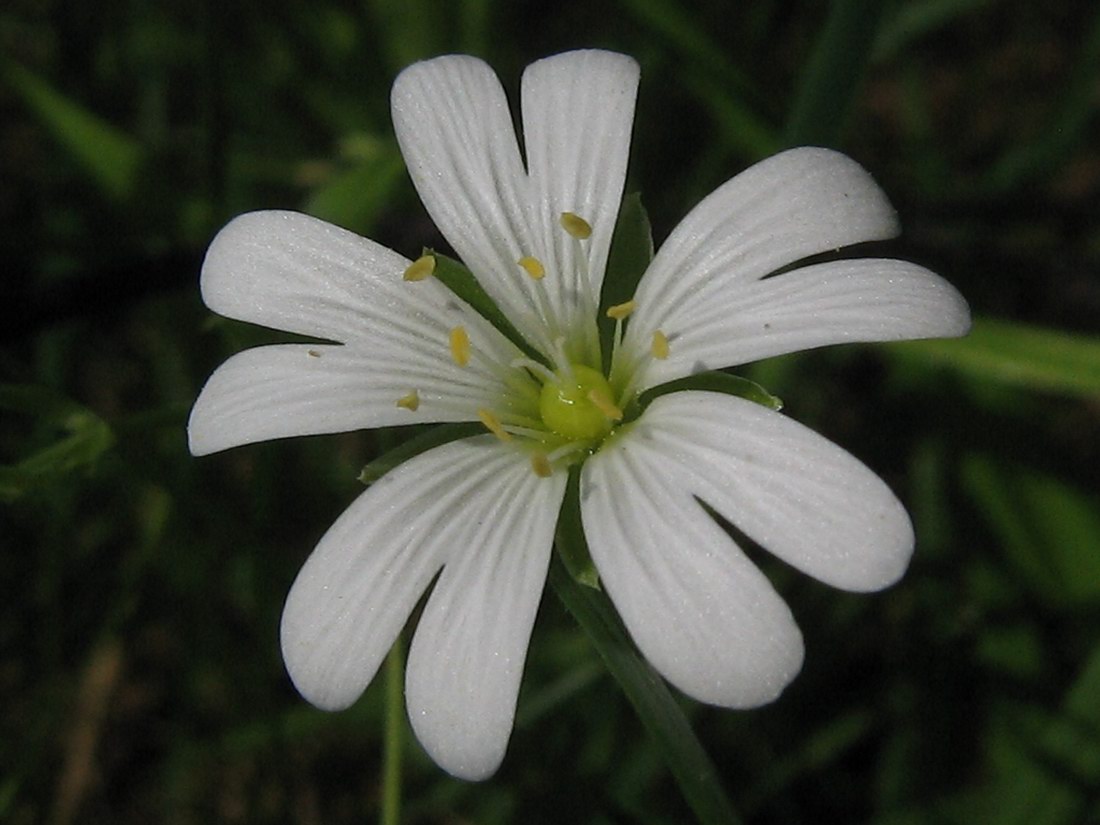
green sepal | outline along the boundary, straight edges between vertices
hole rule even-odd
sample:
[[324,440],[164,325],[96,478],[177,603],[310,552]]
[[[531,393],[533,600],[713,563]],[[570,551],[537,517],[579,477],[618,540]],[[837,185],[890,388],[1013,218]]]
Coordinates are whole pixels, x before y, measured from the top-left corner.
[[612,238],[607,265],[600,298],[600,305],[597,317],[604,372],[609,371],[615,322],[605,314],[608,308],[632,300],[638,284],[654,255],[651,226],[639,193],[632,193],[624,196]]
[[555,544],[564,565],[572,578],[580,584],[596,590],[600,589],[598,572],[591,558],[584,535],[580,509],[579,485],[581,465],[577,464],[570,468],[565,494],[557,523]]
[[456,295],[468,304],[530,358],[549,367],[546,357],[533,347],[514,326],[480,284],[472,272],[459,261],[425,247],[423,254],[432,256],[435,260],[434,276]]
[[781,410],[783,405],[781,399],[770,393],[762,386],[746,378],[719,371],[708,371],[678,379],[653,387],[640,394],[624,411],[624,423],[635,419],[658,397],[674,392],[689,390],[717,392],[743,398],[776,411]]
[[365,465],[357,478],[365,485],[369,485],[379,480],[387,473],[406,461],[437,446],[441,446],[455,440],[471,437],[487,433],[484,426],[476,422],[460,422],[434,426],[412,437],[374,459]]

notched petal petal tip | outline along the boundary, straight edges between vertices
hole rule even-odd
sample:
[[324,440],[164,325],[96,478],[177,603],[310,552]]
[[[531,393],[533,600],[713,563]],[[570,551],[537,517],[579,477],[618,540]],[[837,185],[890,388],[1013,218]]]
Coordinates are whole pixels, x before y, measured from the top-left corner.
[[583,471],[581,497],[582,519],[589,547],[604,586],[641,652],[666,679],[690,697],[707,703],[730,708],[749,708],[772,702],[800,671],[803,654],[802,637],[788,608],[765,577],[690,495],[691,479],[644,437],[636,437],[637,428],[589,460]]
[[914,549],[914,533],[907,512],[885,482],[848,452],[785,415],[739,398],[707,392],[687,391],[659,397],[651,404],[641,422],[649,439],[648,447],[663,457],[666,473],[678,478],[686,474],[685,487],[768,551],[807,574],[840,589],[859,592],[880,590],[896,582],[906,570]]
[[406,698],[411,724],[421,744],[437,764],[454,775],[467,780],[483,780],[495,772],[507,749],[530,635],[544,585],[556,519],[564,492],[565,473],[548,479],[532,473],[525,452],[502,449],[495,477],[487,481],[463,516],[468,522],[461,528],[469,540],[443,570],[425,606],[409,651],[406,676]]

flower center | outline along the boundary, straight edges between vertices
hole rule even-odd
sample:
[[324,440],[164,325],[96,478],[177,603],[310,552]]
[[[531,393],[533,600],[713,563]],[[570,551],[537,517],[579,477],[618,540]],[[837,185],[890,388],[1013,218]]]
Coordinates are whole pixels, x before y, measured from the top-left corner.
[[554,373],[554,380],[547,380],[543,385],[539,399],[539,410],[543,423],[552,431],[570,440],[600,439],[608,434],[616,422],[622,418],[622,412],[614,405],[612,389],[608,381],[600,372],[581,364],[568,364],[567,368]]
[[[576,269],[574,283],[581,319],[555,317],[556,302],[543,279],[561,278],[564,274],[529,253],[515,261],[520,271],[532,282],[532,305],[544,323],[532,342],[540,347],[542,357],[515,357],[506,364],[494,363],[476,349],[464,325],[453,327],[440,353],[448,351],[452,362],[460,368],[489,367],[497,372],[506,387],[501,397],[476,408],[476,418],[497,438],[529,452],[532,472],[546,478],[598,451],[624,419],[623,410],[637,394],[636,375],[646,358],[663,359],[669,357],[670,339],[660,330],[654,330],[649,353],[623,353],[623,325],[637,307],[634,298],[607,308],[606,316],[614,321],[608,375],[589,365],[603,363],[597,317],[599,298],[589,273],[587,244],[593,232],[591,224],[573,212],[560,213],[559,224],[575,245],[571,260]],[[405,268],[404,281],[419,282],[436,274],[437,259],[427,253]],[[407,393],[395,400],[395,405],[412,413],[440,402],[421,397],[416,387],[409,387]],[[456,409],[463,421],[470,411],[464,407]]]

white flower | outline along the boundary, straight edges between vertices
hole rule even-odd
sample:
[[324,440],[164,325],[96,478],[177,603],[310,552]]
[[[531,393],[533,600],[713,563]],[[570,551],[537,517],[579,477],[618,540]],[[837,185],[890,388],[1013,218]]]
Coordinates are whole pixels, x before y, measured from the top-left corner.
[[442,767],[461,778],[484,778],[497,768],[509,739],[525,653],[544,582],[569,467],[581,462],[582,525],[602,582],[642,653],[673,685],[698,700],[728,707],[749,707],[773,700],[801,668],[802,639],[789,610],[766,579],[700,505],[700,500],[782,560],[830,585],[859,592],[887,587],[904,572],[914,543],[909,517],[887,486],[852,456],[779,413],[730,394],[686,390],[660,396],[632,423],[619,415],[641,391],[684,376],[827,344],[962,335],[970,325],[966,303],[946,281],[916,265],[896,260],[848,260],[792,266],[808,256],[897,234],[894,211],[866,172],[841,154],[811,147],[784,152],[734,177],[694,209],[664,243],[625,307],[608,376],[602,374],[595,315],[624,182],[638,74],[635,61],[613,53],[581,50],[536,62],[525,71],[522,84],[523,156],[504,94],[493,72],[480,60],[453,55],[412,65],[395,82],[391,103],[397,135],[415,186],[441,232],[540,358],[526,354],[432,276],[430,257],[415,262],[370,241],[301,214],[265,211],[236,218],[213,241],[201,272],[204,301],[222,315],[335,343],[268,345],[239,353],[213,373],[196,403],[189,424],[191,450],[199,455],[271,438],[426,422],[482,421],[491,432],[431,449],[400,465],[362,493],[324,536],[292,587],[282,621],[282,646],[289,674],[305,698],[325,709],[345,708],[363,692],[415,605],[438,574],[408,653],[406,694],[411,722],[423,746]]

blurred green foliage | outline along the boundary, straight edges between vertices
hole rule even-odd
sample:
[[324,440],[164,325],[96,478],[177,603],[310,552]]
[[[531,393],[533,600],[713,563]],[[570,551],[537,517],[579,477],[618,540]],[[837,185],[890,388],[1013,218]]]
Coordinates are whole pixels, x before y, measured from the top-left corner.
[[[381,807],[386,697],[381,677],[350,712],[326,716],[298,699],[281,669],[276,628],[284,594],[313,543],[359,490],[359,469],[394,446],[392,434],[361,433],[248,447],[196,461],[186,453],[185,414],[207,374],[230,353],[277,336],[212,317],[200,303],[196,279],[205,243],[235,213],[269,206],[304,209],[412,255],[441,243],[407,182],[388,119],[389,83],[408,61],[452,51],[487,58],[514,92],[522,66],[541,56],[582,45],[632,53],[643,68],[629,187],[642,192],[658,242],[696,201],[751,162],[793,141],[840,147],[873,171],[896,204],[906,233],[886,253],[931,265],[970,297],[978,322],[969,340],[830,349],[756,364],[747,375],[783,398],[788,412],[847,447],[886,477],[913,512],[919,547],[907,578],[876,596],[840,594],[761,558],[806,631],[805,672],[774,706],[740,714],[681,702],[738,814],[751,823],[1100,823],[1100,140],[1100,12],[1093,3],[1010,0],[810,0],[561,2],[325,0],[308,5],[14,1],[0,10],[0,308],[4,341],[0,354],[0,820],[12,822],[339,822],[377,819]],[[657,747],[557,598],[548,593],[536,628],[510,752],[498,777],[475,786],[448,779],[404,735],[402,811],[406,822],[683,822],[691,815]]]

